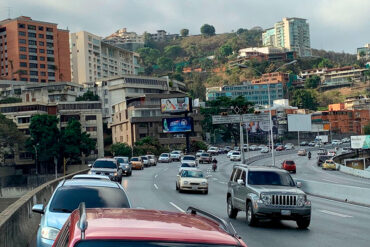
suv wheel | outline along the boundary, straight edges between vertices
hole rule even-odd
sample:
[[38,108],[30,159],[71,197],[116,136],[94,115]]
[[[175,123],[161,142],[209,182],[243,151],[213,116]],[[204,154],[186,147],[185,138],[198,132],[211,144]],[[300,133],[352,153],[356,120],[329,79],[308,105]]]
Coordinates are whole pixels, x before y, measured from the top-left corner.
[[232,204],[232,200],[231,195],[229,198],[228,196],[227,203],[227,213],[229,218],[235,219],[237,216],[238,210],[234,208]]
[[254,214],[253,209],[252,203],[250,200],[247,205],[246,214],[247,224],[250,226],[252,226],[256,225],[257,221],[257,220]]
[[178,192],[179,188],[177,182],[176,183],[176,189]]
[[300,218],[296,220],[297,225],[299,229],[307,229],[310,224],[310,218]]

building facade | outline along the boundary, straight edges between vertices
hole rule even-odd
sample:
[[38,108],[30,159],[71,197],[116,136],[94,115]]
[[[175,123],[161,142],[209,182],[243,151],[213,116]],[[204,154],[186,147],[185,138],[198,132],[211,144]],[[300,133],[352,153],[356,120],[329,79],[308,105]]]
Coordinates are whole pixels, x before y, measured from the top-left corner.
[[138,61],[139,55],[135,53],[104,42],[101,37],[92,34],[85,31],[73,33],[70,34],[70,45],[72,76],[72,80],[73,82],[82,84],[88,82],[93,82],[102,78],[125,75],[128,74],[138,74],[140,67]]
[[35,82],[46,82],[71,81],[71,74],[69,52],[69,31],[58,29],[57,24],[33,20],[29,17],[21,16],[17,18],[0,21],[0,77],[4,79]]
[[252,80],[252,84],[268,84],[281,83],[285,86],[289,81],[289,75],[288,73],[278,72],[274,72],[272,73],[267,73],[263,74],[260,78]]
[[137,49],[145,47],[144,46],[144,35],[139,35],[135,32],[127,32],[127,28],[123,28],[118,30],[104,39],[104,42],[118,47],[132,51],[136,51]]
[[370,43],[367,44],[363,47],[357,48],[357,60],[361,60],[370,61]]
[[306,19],[298,18],[288,18],[284,17],[282,21],[275,23],[273,28],[268,29],[263,32],[262,36],[263,46],[270,46],[277,47],[286,48],[291,51],[294,51],[301,57],[313,56],[312,55],[310,44],[310,38],[309,25],[306,21]]

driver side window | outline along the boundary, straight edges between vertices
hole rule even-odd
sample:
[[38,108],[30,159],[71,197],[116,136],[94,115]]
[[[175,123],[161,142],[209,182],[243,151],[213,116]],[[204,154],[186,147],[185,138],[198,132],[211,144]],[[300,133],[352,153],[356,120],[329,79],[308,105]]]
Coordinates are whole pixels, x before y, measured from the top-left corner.
[[241,172],[241,171],[242,170],[238,169],[237,170],[234,177],[233,181],[236,182],[238,182],[236,181],[240,178]]

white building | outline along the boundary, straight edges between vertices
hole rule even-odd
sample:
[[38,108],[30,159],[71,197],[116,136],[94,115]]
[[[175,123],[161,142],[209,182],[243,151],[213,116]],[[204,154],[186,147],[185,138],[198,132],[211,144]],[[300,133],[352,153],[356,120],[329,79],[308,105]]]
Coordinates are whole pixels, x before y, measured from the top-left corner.
[[370,43],[367,44],[366,43],[364,47],[357,48],[357,60],[359,60],[370,61]]

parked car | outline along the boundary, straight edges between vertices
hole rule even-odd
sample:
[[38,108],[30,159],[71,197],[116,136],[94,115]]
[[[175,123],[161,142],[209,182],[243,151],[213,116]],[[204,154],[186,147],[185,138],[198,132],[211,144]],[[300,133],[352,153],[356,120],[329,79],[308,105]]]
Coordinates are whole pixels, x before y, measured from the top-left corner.
[[244,152],[247,152],[249,148],[248,149],[248,144],[243,144],[243,148]]
[[319,156],[323,155],[327,155],[327,153],[326,149],[320,148],[318,151],[317,155]]
[[229,146],[225,146],[225,149],[228,153],[231,149],[231,147]]
[[63,228],[56,238],[55,246],[76,247],[89,246],[93,247],[100,246],[108,246],[112,247],[125,246],[189,246],[234,246],[247,247],[237,234],[232,226],[224,220],[207,212],[190,206],[185,213],[154,210],[134,209],[86,209],[82,203],[78,210],[75,210],[67,220]]
[[353,152],[353,150],[349,147],[343,147],[341,153],[344,154]]
[[196,158],[198,158],[202,155],[201,154],[205,152],[204,150],[198,150],[196,153]]
[[212,155],[217,155],[219,151],[219,148],[217,147],[211,147],[207,150],[207,154],[208,153]]
[[299,150],[298,151],[298,156],[306,156],[307,154],[306,150],[305,149],[301,149]]
[[109,177],[112,181],[115,181],[121,183],[122,179],[122,170],[116,160],[112,158],[98,158],[91,166],[91,168],[88,174],[97,175],[105,175]]
[[208,164],[212,162],[212,156],[208,153],[202,153],[200,157],[199,158],[199,163],[208,163]]
[[282,145],[281,145],[277,147],[276,150],[277,151],[281,151],[285,150],[285,147]]
[[288,143],[284,146],[285,150],[293,150],[294,149],[294,145],[292,143]]
[[327,155],[331,156],[335,156],[336,155],[336,151],[334,150],[328,150]]
[[343,143],[339,140],[332,140],[331,144],[334,145],[339,145]]
[[268,146],[262,144],[258,146],[259,151],[260,150],[267,147]]
[[351,141],[350,138],[344,138],[340,141],[343,143],[349,143]]
[[230,161],[241,161],[241,152],[237,151],[235,151],[231,154],[230,159]]
[[235,151],[240,151],[240,147],[238,146],[236,146],[232,149]]
[[262,153],[269,153],[269,147],[266,146],[259,151]]
[[151,166],[156,166],[157,164],[157,160],[155,156],[156,155],[146,155],[147,159],[148,158],[150,165]]
[[322,169],[324,170],[328,170],[328,169],[332,170],[336,170],[336,165],[334,161],[332,160],[326,160],[322,165]]
[[249,148],[249,150],[254,151],[258,150],[258,146],[254,145],[251,145]]
[[140,159],[141,157],[144,167],[149,167],[150,166],[150,162],[148,158],[146,157],[148,156],[141,156]]
[[227,154],[227,158],[230,158],[233,152],[236,152],[234,150],[230,150]]
[[304,141],[303,140],[300,144],[300,146],[307,146],[308,144],[308,142]]
[[316,143],[317,142],[313,141],[309,143],[308,146],[314,147],[316,144]]
[[51,247],[59,232],[69,216],[79,205],[83,201],[87,208],[130,208],[131,206],[130,202],[123,187],[118,183],[106,180],[78,179],[74,179],[70,180],[64,180],[59,183],[46,206],[43,204],[37,204],[32,207],[33,212],[42,214],[36,237],[36,247]]
[[208,181],[207,179],[201,170],[197,169],[196,170],[192,169],[184,169],[180,171],[180,172],[177,176],[176,186],[176,190],[180,192],[185,191],[199,191],[205,193],[203,194],[208,194]]
[[132,172],[132,166],[129,161],[129,159],[130,158],[121,156],[117,156],[113,158],[116,159],[119,164],[120,168],[121,168],[123,173],[128,176],[131,176]]
[[195,167],[196,166],[198,166],[198,163],[195,156],[193,155],[186,155],[182,157],[181,162],[182,163],[187,163]]
[[177,150],[175,150],[170,153],[170,157],[172,161],[176,161],[174,160],[180,161],[182,156],[183,155],[181,151]]
[[281,168],[289,172],[296,173],[296,165],[294,161],[292,160],[285,160],[284,162],[283,160],[282,166]]
[[159,156],[158,161],[160,163],[168,163],[172,162],[171,158],[169,153],[163,153]]
[[144,164],[141,157],[132,157],[130,161],[131,165],[132,165],[132,169],[141,170],[145,169],[144,168]]
[[311,213],[311,202],[307,199],[307,195],[300,189],[301,183],[299,182],[295,183],[291,176],[287,171],[275,168],[259,167],[240,165],[235,165],[228,183],[227,202],[227,213],[229,218],[236,218],[240,211],[245,211],[247,223],[251,226],[256,225],[260,219],[265,219],[292,220],[296,221],[298,228],[305,229],[310,225]]
[[109,180],[111,179],[107,176],[105,175],[101,175],[85,174],[77,174],[72,177],[72,179],[85,179],[102,180]]

